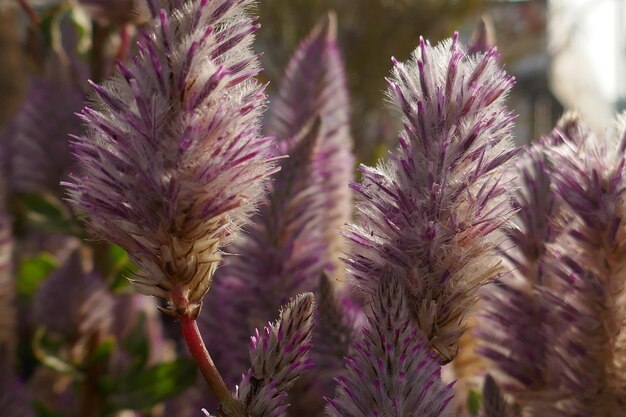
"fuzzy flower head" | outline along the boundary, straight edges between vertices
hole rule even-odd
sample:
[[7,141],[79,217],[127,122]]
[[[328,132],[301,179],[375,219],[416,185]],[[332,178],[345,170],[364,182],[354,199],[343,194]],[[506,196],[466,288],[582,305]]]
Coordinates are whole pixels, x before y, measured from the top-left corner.
[[94,85],[93,105],[84,109],[81,115],[88,127],[87,132],[72,143],[81,169],[67,185],[71,201],[79,211],[89,216],[89,225],[100,236],[126,248],[142,271],[131,280],[140,291],[167,300],[169,314],[196,316],[220,258],[220,248],[230,241],[247,219],[264,192],[265,179],[274,171],[271,154],[271,140],[259,134],[259,120],[264,107],[263,88],[254,78],[258,71],[258,59],[249,48],[258,25],[245,13],[252,0],[190,0],[183,2],[148,2],[153,18],[151,27],[140,39],[137,46],[138,52],[128,67],[119,64],[119,72],[102,86]]
[[287,391],[302,374],[313,366],[309,355],[313,325],[313,317],[315,308],[314,297],[312,293],[304,293],[295,297],[283,308],[277,321],[269,324],[261,331],[257,330],[250,343],[250,356],[251,368],[243,376],[237,390],[237,398],[244,406],[250,417],[280,417],[285,416],[288,405]]
[[476,290],[498,276],[501,266],[492,254],[496,244],[494,233],[511,215],[505,193],[508,182],[501,167],[517,152],[510,140],[513,116],[504,105],[504,100],[513,83],[498,63],[495,49],[476,55],[468,55],[455,37],[435,47],[423,41],[407,63],[394,62],[393,76],[389,81],[390,99],[402,115],[403,128],[399,136],[399,146],[387,161],[374,168],[361,165],[362,183],[352,185],[361,198],[357,206],[359,221],[349,227],[345,235],[354,243],[346,262],[355,284],[367,296],[375,293],[383,264],[390,263],[403,270],[414,318],[444,360],[449,361],[456,355],[458,339],[463,331],[463,317],[476,300]]
[[418,417],[447,417],[452,415],[450,404],[453,397],[452,384],[446,386],[441,379],[441,366],[430,350],[420,331],[411,318],[402,282],[392,267],[386,267],[368,318],[368,326],[363,332],[362,338],[353,345],[351,354],[346,357],[346,375],[337,377],[338,388],[334,399],[328,399],[327,417],[395,416]]

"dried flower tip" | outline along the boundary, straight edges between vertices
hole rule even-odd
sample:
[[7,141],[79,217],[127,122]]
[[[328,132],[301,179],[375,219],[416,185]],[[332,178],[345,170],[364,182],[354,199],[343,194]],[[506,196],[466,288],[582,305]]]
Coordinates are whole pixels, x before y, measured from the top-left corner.
[[582,121],[579,113],[568,111],[560,118],[555,127],[550,134],[540,139],[542,144],[549,147],[554,146],[558,146],[564,144],[580,145],[587,140],[595,140],[590,129]]
[[512,417],[509,409],[500,389],[492,376],[488,374],[485,379],[483,387],[482,403],[481,408],[482,406],[480,417]]
[[495,28],[492,19],[486,15],[480,18],[473,32],[470,40],[468,44],[468,54],[474,54],[488,51],[496,45],[496,39]]

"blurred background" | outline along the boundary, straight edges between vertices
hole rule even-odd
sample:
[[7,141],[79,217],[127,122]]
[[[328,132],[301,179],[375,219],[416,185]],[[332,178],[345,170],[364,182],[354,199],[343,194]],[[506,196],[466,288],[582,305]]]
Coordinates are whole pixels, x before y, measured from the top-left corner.
[[[259,0],[258,7],[262,25],[257,42],[257,50],[263,51],[264,77],[272,83],[270,89],[275,88],[288,58],[299,42],[327,10],[335,10],[339,18],[339,37],[347,65],[353,104],[353,130],[357,143],[356,151],[361,162],[370,162],[382,154],[394,140],[396,127],[385,103],[385,77],[391,68],[390,57],[406,59],[415,46],[420,35],[435,43],[457,31],[468,41],[479,19],[484,18],[492,28],[505,65],[518,81],[510,103],[519,115],[516,134],[517,142],[525,143],[549,131],[564,108],[579,110],[591,126],[599,130],[606,128],[615,111],[623,110],[625,101],[625,30],[621,22],[626,15],[626,0],[296,0]],[[36,43],[29,34],[29,18],[23,7],[27,0],[0,0],[0,124],[6,121],[19,105],[25,89],[27,73],[36,71]],[[143,21],[142,10],[129,0],[81,0],[89,14],[85,16],[75,10],[70,13],[81,27],[84,42],[103,43],[102,38],[107,36],[109,49],[125,35],[125,24]],[[40,18],[38,25],[45,25],[74,9],[71,3],[51,0],[29,0],[28,3]],[[103,6],[115,2],[114,15]],[[105,74],[99,74],[97,67],[91,78],[100,78]]]

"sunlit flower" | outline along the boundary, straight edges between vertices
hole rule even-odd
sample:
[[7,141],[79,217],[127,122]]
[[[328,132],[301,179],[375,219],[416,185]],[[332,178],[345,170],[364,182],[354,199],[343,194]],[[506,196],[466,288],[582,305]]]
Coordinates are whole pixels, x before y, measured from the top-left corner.
[[231,241],[264,193],[265,180],[274,170],[271,152],[272,139],[260,136],[259,120],[264,108],[264,88],[253,78],[258,72],[258,59],[249,48],[258,25],[246,14],[251,1],[226,0],[216,1],[195,0],[184,2],[149,2],[153,20],[151,28],[137,43],[138,54],[128,67],[120,65],[118,74],[101,86],[94,84],[94,104],[81,112],[89,130],[72,143],[80,168],[67,185],[71,201],[79,211],[89,216],[88,223],[98,235],[125,248],[140,267],[140,273],[131,280],[142,293],[166,299],[168,305],[165,310],[171,314],[195,317],[199,311],[202,298],[209,288],[214,270],[221,258],[220,248]]
[[505,191],[510,184],[501,167],[517,152],[510,140],[513,116],[503,104],[514,80],[505,74],[498,62],[496,50],[473,56],[467,55],[455,38],[432,48],[424,39],[407,64],[394,62],[393,76],[389,81],[389,98],[402,115],[403,128],[399,136],[399,145],[388,160],[373,168],[361,165],[362,181],[352,186],[361,197],[357,204],[358,220],[344,232],[353,245],[346,261],[354,284],[367,297],[375,294],[382,266],[388,262],[402,270],[413,318],[445,362],[456,356],[458,340],[464,329],[464,316],[476,300],[476,290],[495,279],[501,271],[500,261],[492,255],[497,242],[494,232],[509,218],[512,211],[506,199]]

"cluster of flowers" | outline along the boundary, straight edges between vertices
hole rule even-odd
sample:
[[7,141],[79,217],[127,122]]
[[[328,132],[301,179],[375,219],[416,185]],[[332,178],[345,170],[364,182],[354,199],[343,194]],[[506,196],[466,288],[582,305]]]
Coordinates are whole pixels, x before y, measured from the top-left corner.
[[[133,326],[147,327],[153,349],[164,342],[162,320],[137,296],[113,297],[102,271],[101,243],[64,241],[63,264],[38,288],[32,313],[47,333],[59,335],[66,342],[65,363],[48,352],[43,335],[34,344],[36,358],[49,368],[80,374],[77,398],[32,401],[33,384],[24,385],[25,371],[15,372],[20,340],[12,262],[14,246],[10,204],[12,195],[37,192],[63,194],[95,236],[123,248],[137,267],[129,281],[139,293],[160,299],[158,309],[181,324],[183,338],[204,379],[164,406],[168,416],[198,416],[205,407],[218,416],[438,417],[480,415],[484,417],[626,416],[626,225],[620,221],[626,212],[626,116],[603,138],[596,137],[574,114],[566,114],[551,134],[520,150],[510,140],[515,116],[504,104],[515,80],[503,71],[495,48],[479,35],[466,50],[456,35],[434,47],[422,39],[408,62],[393,61],[387,96],[402,121],[397,146],[377,167],[360,166],[360,181],[353,182],[352,141],[349,126],[349,99],[333,14],[326,17],[301,44],[289,64],[264,126],[260,125],[266,105],[265,86],[258,82],[259,62],[251,47],[258,23],[248,14],[253,0],[150,0],[140,12],[148,23],[138,36],[132,58],[118,62],[114,75],[101,84],[93,83],[90,99],[57,69],[34,81],[23,108],[3,133],[3,175],[0,231],[0,416],[34,416],[52,402],[70,415],[90,416],[111,415],[111,403],[97,400],[102,368],[118,374],[135,365],[129,354],[103,355],[109,334],[125,341]],[[95,14],[106,17],[106,2],[90,1]],[[76,165],[72,169],[63,145],[71,132],[70,146]],[[41,385],[55,378],[43,371],[30,376]],[[30,244],[53,247],[59,236]],[[68,112],[79,111],[84,130]],[[125,319],[142,311],[143,322]],[[108,386],[118,403],[123,394]],[[50,103],[51,93],[63,104]]]

